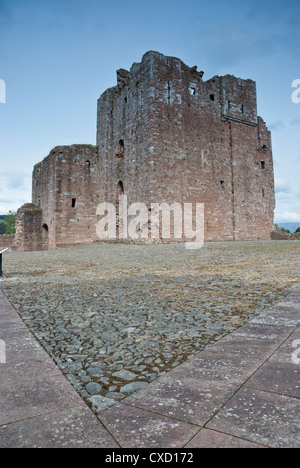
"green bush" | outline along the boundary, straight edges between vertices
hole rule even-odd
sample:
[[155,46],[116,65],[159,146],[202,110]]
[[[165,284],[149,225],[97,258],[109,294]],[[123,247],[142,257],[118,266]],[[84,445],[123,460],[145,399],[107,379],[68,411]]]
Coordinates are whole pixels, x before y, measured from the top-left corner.
[[4,235],[6,232],[6,227],[7,227],[5,222],[3,221],[1,221],[0,224],[0,235]]
[[15,233],[15,219],[16,215],[14,212],[10,211],[5,220],[6,222],[6,229],[5,234],[8,235],[14,235]]

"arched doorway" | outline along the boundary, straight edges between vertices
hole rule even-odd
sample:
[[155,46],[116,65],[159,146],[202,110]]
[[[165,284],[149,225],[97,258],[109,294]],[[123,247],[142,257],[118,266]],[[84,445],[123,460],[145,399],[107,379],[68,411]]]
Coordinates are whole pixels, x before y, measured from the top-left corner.
[[46,249],[50,248],[49,247],[49,228],[47,224],[45,222],[42,227],[43,243],[43,247]]

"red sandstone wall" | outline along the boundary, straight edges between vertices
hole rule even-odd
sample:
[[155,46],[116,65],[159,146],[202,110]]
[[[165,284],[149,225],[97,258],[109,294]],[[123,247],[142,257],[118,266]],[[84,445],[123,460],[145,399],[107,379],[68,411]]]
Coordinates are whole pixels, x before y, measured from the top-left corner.
[[0,235],[0,250],[2,250],[6,248],[10,248],[12,246],[15,236],[13,235]]
[[97,147],[90,145],[75,145],[71,146],[56,147],[43,162],[35,166],[33,177],[33,201],[43,209],[43,220],[44,230],[47,229],[48,241],[49,248],[86,243],[96,240],[96,211],[100,197],[100,178],[97,160]]
[[[129,203],[140,201],[148,204],[158,202],[189,202],[205,204],[205,240],[216,240],[268,239],[273,228],[273,213],[275,202],[273,179],[273,166],[270,135],[261,119],[257,120],[256,93],[255,83],[250,80],[242,80],[231,76],[219,77],[203,82],[201,73],[188,67],[180,59],[164,56],[155,52],[148,52],[140,64],[134,64],[129,73],[119,76],[118,85],[106,91],[98,101],[98,116],[97,143],[99,148],[100,164],[104,172],[104,184],[103,200],[116,201],[118,181],[122,180]],[[121,139],[124,143],[124,151],[119,151],[118,144]],[[264,159],[264,170],[260,167]]]
[[42,210],[34,204],[25,204],[17,211],[16,218],[16,233],[12,247],[12,250],[19,251],[38,251],[48,249],[47,240],[42,230]]
[[300,233],[287,233],[280,231],[273,231],[271,234],[271,239],[274,240],[300,240]]
[[164,56],[156,52],[147,52],[140,63],[133,64],[130,71],[118,70],[116,87],[108,89],[98,100],[97,147],[89,145],[58,146],[40,163],[35,166],[33,174],[33,203],[40,208],[39,235],[36,215],[34,234],[25,222],[20,224],[18,242],[25,247],[24,226],[37,242],[49,248],[96,241],[97,206],[102,202],[117,203],[121,181],[129,203],[144,202],[149,208],[151,203],[205,203],[205,240],[235,240],[268,239],[273,228],[273,213],[275,205],[273,164],[270,133],[262,119],[257,118],[256,91],[255,83],[250,80],[242,80],[232,76],[218,77],[203,82],[203,73],[187,66],[180,59]]

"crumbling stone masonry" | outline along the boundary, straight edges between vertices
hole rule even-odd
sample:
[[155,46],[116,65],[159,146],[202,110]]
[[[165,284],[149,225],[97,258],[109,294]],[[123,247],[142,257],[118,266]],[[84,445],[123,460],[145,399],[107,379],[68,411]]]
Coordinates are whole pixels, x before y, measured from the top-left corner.
[[27,251],[44,250],[48,248],[46,234],[42,228],[43,222],[43,214],[41,209],[34,204],[29,203],[24,205],[17,211],[16,218],[16,234],[12,248],[14,250]]
[[12,245],[14,241],[15,236],[13,235],[0,235],[0,250],[2,250],[6,248],[10,248]]
[[[150,208],[150,203],[205,203],[205,241],[270,239],[275,205],[274,182],[271,135],[261,117],[257,117],[256,83],[251,80],[243,80],[230,75],[203,80],[203,73],[195,67],[190,68],[177,58],[165,56],[157,52],[149,51],[143,57],[141,63],[134,63],[129,71],[120,68],[117,73],[117,85],[105,91],[98,100],[97,123],[97,146],[81,145],[55,148],[45,160],[35,166],[33,174],[33,203],[39,208],[42,215],[40,225],[44,248],[52,248],[96,241],[97,207],[102,201],[117,204],[119,193],[127,194],[129,204],[136,202],[144,203]],[[21,249],[26,246],[18,241]],[[17,225],[17,239],[20,235]],[[42,246],[38,241],[36,248]]]

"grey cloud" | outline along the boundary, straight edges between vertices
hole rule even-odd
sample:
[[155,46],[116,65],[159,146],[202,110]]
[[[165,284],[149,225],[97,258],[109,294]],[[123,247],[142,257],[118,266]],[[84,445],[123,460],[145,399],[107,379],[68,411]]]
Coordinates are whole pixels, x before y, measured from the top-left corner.
[[279,131],[284,129],[285,127],[284,123],[282,121],[278,120],[279,121],[276,121],[272,123],[268,126],[270,131]]
[[289,183],[283,180],[276,180],[275,183],[275,191],[277,195],[281,193],[282,194],[291,194],[292,190],[292,189]]
[[300,117],[296,118],[291,121],[291,125],[300,125]]
[[5,171],[0,174],[1,187],[5,187],[5,189],[26,190],[28,189],[28,182],[31,177],[31,174],[26,172],[20,171]]

